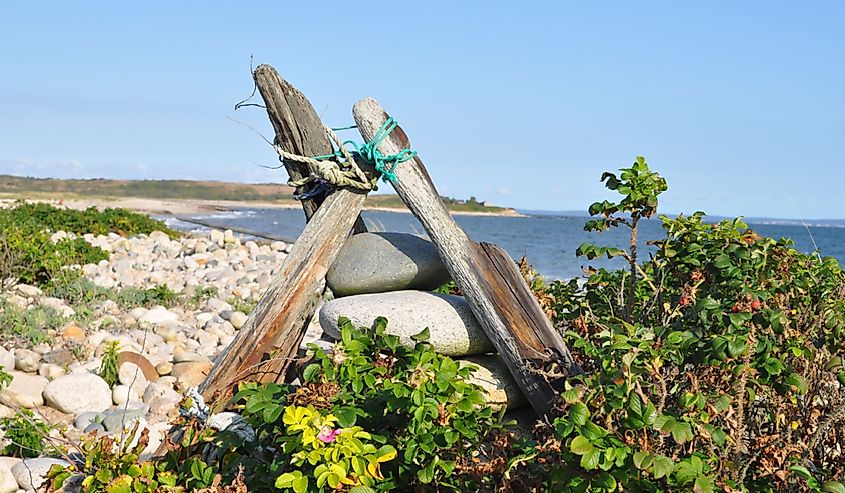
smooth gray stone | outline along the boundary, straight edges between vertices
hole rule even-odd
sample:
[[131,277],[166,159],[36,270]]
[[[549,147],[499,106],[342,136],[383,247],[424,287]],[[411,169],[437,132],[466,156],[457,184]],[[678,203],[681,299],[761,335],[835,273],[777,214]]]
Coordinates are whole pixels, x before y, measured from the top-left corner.
[[26,459],[11,468],[11,472],[21,489],[26,490],[34,490],[39,487],[45,482],[48,471],[55,463],[64,466],[68,466],[69,462],[60,459],[46,458],[35,458],[33,459]]
[[118,431],[140,419],[145,415],[145,409],[132,409],[124,410],[121,406],[120,408],[104,413],[102,420],[102,424],[108,432]]
[[416,343],[410,338],[426,328],[431,332],[429,341],[438,353],[451,356],[461,356],[486,353],[493,351],[493,346],[472,313],[465,299],[458,296],[446,295],[423,291],[397,291],[385,293],[358,295],[327,301],[320,310],[319,317],[321,326],[327,335],[336,339],[341,338],[338,323],[339,316],[346,317],[357,327],[369,327],[377,317],[382,316],[388,319],[387,332],[399,336],[401,344],[411,348]]
[[405,233],[384,232],[382,233],[363,233],[354,235],[347,240],[327,274],[326,281],[337,297],[359,294],[374,293],[411,289],[433,290],[451,279],[435,246],[432,242],[414,235]]

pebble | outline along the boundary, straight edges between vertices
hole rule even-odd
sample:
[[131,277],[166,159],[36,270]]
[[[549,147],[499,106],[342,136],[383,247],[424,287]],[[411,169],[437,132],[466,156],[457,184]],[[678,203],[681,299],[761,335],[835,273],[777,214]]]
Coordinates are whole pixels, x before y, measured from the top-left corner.
[[192,386],[197,386],[202,383],[212,366],[211,362],[206,359],[206,361],[187,361],[174,364],[171,372],[171,376],[175,377],[184,389]]
[[45,480],[49,469],[54,465],[68,466],[71,464],[65,460],[50,458],[36,458],[32,459],[25,459],[11,467],[11,472],[16,481],[21,489],[28,491],[34,490],[41,487]]
[[7,372],[15,369],[16,365],[16,359],[14,354],[6,349],[0,346],[0,366]]
[[42,376],[15,371],[10,372],[13,377],[11,384],[0,391],[0,396],[11,404],[27,408],[34,408],[44,404],[44,400],[42,393],[48,384],[48,379]]
[[12,467],[21,462],[21,459],[12,457],[0,457],[0,493],[15,493],[19,487],[17,481],[11,471]]
[[341,338],[337,320],[342,316],[350,319],[355,326],[370,327],[377,317],[382,316],[388,318],[387,332],[398,336],[403,345],[411,347],[416,343],[410,338],[427,328],[431,331],[429,341],[438,353],[450,356],[461,356],[487,353],[495,350],[463,297],[420,291],[397,291],[385,293],[356,295],[332,300],[325,303],[320,310],[319,317],[320,325],[327,335],[335,339]]
[[16,291],[21,295],[30,298],[40,297],[43,293],[41,289],[35,286],[30,285],[21,283],[15,286]]
[[41,355],[32,350],[24,349],[18,349],[15,353],[15,363],[14,368],[22,372],[33,373],[37,371],[39,363],[41,359]]
[[160,325],[178,321],[178,315],[161,306],[157,306],[146,311],[138,320],[140,323],[144,323],[152,325]]
[[90,373],[77,373],[59,377],[48,384],[43,392],[44,401],[50,406],[62,412],[75,415],[87,411],[102,411],[111,407],[112,401],[112,392],[107,383],[97,375]]
[[247,315],[242,312],[237,311],[232,313],[228,320],[235,329],[241,329],[248,319]]

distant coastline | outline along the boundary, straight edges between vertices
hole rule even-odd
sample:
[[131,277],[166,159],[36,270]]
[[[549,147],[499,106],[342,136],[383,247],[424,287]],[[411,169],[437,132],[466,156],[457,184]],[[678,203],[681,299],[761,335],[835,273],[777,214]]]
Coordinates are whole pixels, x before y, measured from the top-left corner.
[[[183,180],[132,180],[36,178],[0,175],[0,198],[8,201],[22,199],[61,203],[71,208],[104,207],[119,207],[152,214],[171,216],[252,208],[298,208],[300,203],[292,198],[293,189],[287,185],[270,183],[254,184]],[[469,215],[522,217],[514,208],[494,206],[471,199],[465,200],[443,197],[448,209],[454,214]],[[409,212],[396,194],[372,194],[367,197],[364,209],[397,212]]]

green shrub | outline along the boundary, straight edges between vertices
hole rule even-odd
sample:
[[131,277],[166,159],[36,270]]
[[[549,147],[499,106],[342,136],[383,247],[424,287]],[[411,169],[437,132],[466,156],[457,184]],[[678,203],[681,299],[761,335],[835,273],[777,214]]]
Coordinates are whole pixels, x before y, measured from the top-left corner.
[[10,209],[0,209],[0,229],[5,230],[11,227],[15,227],[31,232],[47,230],[51,232],[62,231],[79,235],[87,234],[104,235],[115,233],[125,236],[150,233],[158,230],[166,233],[172,238],[179,238],[179,232],[168,228],[165,224],[146,215],[118,208],[108,208],[101,211],[91,207],[83,211],[71,209],[57,208],[45,203],[28,203],[18,202]]
[[46,295],[62,299],[76,308],[85,307],[91,304],[108,300],[113,301],[122,309],[160,305],[167,307],[173,306],[179,302],[181,298],[180,294],[172,290],[165,285],[159,285],[149,288],[126,287],[119,289],[101,287],[75,271],[64,271],[59,275],[54,277],[43,288]]
[[[702,212],[689,217],[661,218],[666,237],[654,243],[658,252],[648,261],[619,271],[594,270],[582,289],[575,280],[553,283],[548,291],[556,300],[557,321],[585,374],[569,379],[562,397],[562,415],[553,421],[553,446],[539,446],[529,452],[545,458],[543,491],[823,491],[842,491],[845,463],[840,455],[845,443],[845,431],[835,423],[845,417],[845,404],[840,385],[845,382],[845,276],[836,260],[798,253],[788,240],[761,238],[739,220],[705,224]],[[603,230],[612,223],[633,225],[631,245],[636,247],[636,214],[644,218],[655,212],[661,180],[639,159],[637,175],[652,178],[634,183],[630,168],[611,180],[630,208],[606,202],[592,206],[590,212],[602,216],[587,223],[587,230]],[[578,252],[592,258],[601,255],[635,258],[635,248],[624,251],[584,244]]]
[[39,305],[29,308],[22,308],[9,302],[5,298],[0,298],[0,339],[4,344],[32,346],[48,341],[52,338],[50,334],[65,324],[66,319],[53,308]]
[[110,387],[114,387],[118,383],[119,377],[118,359],[119,353],[119,341],[112,341],[107,344],[103,352],[101,364],[99,371],[99,375]]
[[[487,434],[500,428],[498,416],[485,403],[487,399],[480,388],[464,381],[474,370],[468,366],[461,367],[452,359],[438,354],[426,343],[427,329],[417,336],[418,344],[412,350],[401,346],[398,337],[385,334],[386,320],[380,317],[371,329],[357,330],[346,318],[340,321],[342,338],[330,355],[312,345],[316,362],[304,369],[301,387],[245,385],[236,397],[244,400],[243,414],[256,428],[259,439],[290,443],[285,437],[290,431],[284,417],[289,408],[318,410],[321,416],[331,416],[338,430],[362,429],[372,441],[382,444],[376,458],[367,458],[374,470],[371,478],[379,481],[353,481],[380,491],[409,488],[413,485],[461,483],[455,472],[457,462],[477,452]],[[281,478],[277,484],[293,489],[293,479],[306,478],[312,473],[297,468],[296,455],[283,454],[275,457],[260,475]],[[345,458],[333,467],[343,484],[343,471],[362,479],[362,468],[354,464],[356,459]],[[309,482],[307,491],[325,491],[318,482]],[[400,452],[395,459],[379,463],[394,449]]]
[[51,233],[59,230],[78,235],[89,233],[97,235],[113,232],[123,235],[148,234],[156,230],[163,231],[173,238],[178,236],[177,232],[168,228],[161,222],[144,215],[120,209],[107,209],[101,212],[93,208],[82,211],[56,208],[46,204],[29,204],[20,202],[10,209],[0,209],[0,282],[5,283],[9,278],[30,284],[43,285],[61,272],[64,267],[76,264],[96,263],[108,257],[108,253],[87,243],[82,237],[62,239],[55,243],[51,239]]
[[[221,477],[215,471],[196,456],[177,465],[167,461],[151,462],[139,462],[140,455],[149,443],[148,430],[139,431],[137,423],[134,428],[125,436],[122,442],[108,436],[98,437],[91,435],[84,438],[80,448],[84,461],[79,467],[56,465],[52,466],[47,476],[50,481],[50,491],[58,491],[68,479],[76,475],[82,475],[81,492],[88,493],[151,493],[198,491],[227,493],[225,492],[247,492],[238,472],[229,486],[221,486]],[[137,443],[132,447],[130,437],[137,437]]]
[[45,438],[49,435],[50,426],[36,417],[29,409],[23,408],[17,410],[15,416],[0,419],[0,426],[4,431],[3,438],[9,442],[3,450],[3,455],[25,458],[31,458],[38,457],[46,449]]

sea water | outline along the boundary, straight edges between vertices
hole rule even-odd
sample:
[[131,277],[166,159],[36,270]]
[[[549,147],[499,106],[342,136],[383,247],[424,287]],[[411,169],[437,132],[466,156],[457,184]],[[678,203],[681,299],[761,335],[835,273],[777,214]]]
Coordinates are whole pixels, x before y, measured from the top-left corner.
[[[584,266],[623,268],[625,263],[622,259],[588,261],[582,257],[576,257],[575,252],[579,245],[586,242],[625,249],[629,241],[627,229],[621,228],[599,233],[589,233],[582,230],[587,217],[569,214],[545,213],[527,213],[522,217],[498,216],[454,215],[455,220],[473,240],[495,243],[503,247],[515,260],[525,256],[538,272],[550,279],[566,279],[583,275]],[[262,208],[245,208],[221,213],[192,216],[205,222],[223,227],[234,226],[294,240],[305,226],[304,215],[300,209]],[[817,248],[822,256],[834,256],[845,266],[845,228],[834,225],[771,224],[757,223],[749,220],[749,226],[762,236],[791,238],[800,252],[812,252]],[[364,211],[362,215],[370,231],[392,231],[425,234],[424,228],[412,214],[403,212]],[[664,237],[660,220],[652,219],[640,222],[639,240],[641,259],[654,250],[646,245],[647,241]],[[175,221],[169,221],[173,226],[183,229],[195,229],[196,225]]]

